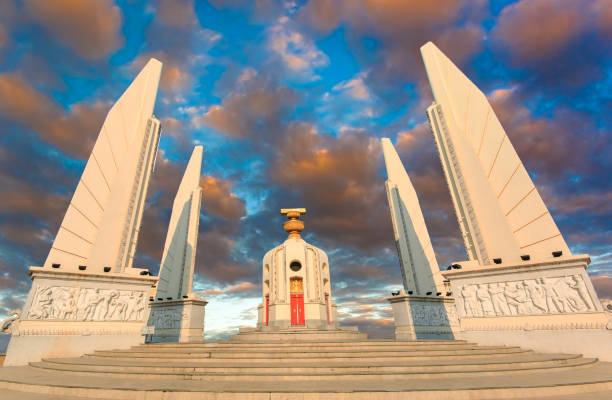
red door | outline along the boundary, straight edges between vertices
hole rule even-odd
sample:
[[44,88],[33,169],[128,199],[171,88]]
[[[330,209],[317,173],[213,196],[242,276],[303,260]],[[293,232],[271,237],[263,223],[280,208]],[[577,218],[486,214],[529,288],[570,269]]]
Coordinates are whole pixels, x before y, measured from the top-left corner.
[[304,308],[304,298],[303,294],[291,294],[291,325],[305,325]]
[[269,320],[269,296],[266,296],[265,305],[265,325],[268,326]]

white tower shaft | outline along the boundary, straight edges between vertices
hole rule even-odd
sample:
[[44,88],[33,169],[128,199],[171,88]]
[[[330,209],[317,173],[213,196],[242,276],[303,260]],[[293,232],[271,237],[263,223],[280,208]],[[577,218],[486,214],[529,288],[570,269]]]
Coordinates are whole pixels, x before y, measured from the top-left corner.
[[179,187],[174,201],[161,263],[156,298],[169,299],[180,299],[184,297],[188,297],[192,290],[199,224],[202,193],[200,186],[200,177],[203,154],[203,147],[198,145],[194,149]]
[[498,259],[508,262],[520,262],[520,257],[529,255],[532,260],[550,258],[552,252],[562,251],[563,255],[571,255],[569,249],[486,97],[433,43],[429,42],[421,48],[428,76],[436,102],[426,110],[433,133],[470,260],[477,260],[480,265],[487,265]]
[[86,268],[86,272],[99,273],[109,268],[114,272],[130,272],[137,241],[148,184],[160,132],[160,122],[152,116],[162,65],[158,60],[151,59],[109,111],[44,265],[45,268],[59,267],[63,272]]
[[386,185],[390,211],[401,268],[404,287],[407,292],[411,291],[419,295],[424,295],[428,292],[442,292],[444,286],[443,281],[415,190],[407,173],[394,147],[389,139],[383,137],[382,144],[388,179]]

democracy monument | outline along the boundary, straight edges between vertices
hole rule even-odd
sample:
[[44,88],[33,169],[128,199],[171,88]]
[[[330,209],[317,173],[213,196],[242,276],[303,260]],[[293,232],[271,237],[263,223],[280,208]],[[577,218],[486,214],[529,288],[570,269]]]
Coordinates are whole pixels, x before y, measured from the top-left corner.
[[331,270],[334,266],[325,251],[302,240],[304,208],[282,209],[287,240],[267,252],[262,259],[262,298],[255,327],[243,328],[228,341],[204,341],[205,302],[192,292],[202,197],[200,182],[203,146],[195,146],[174,200],[158,276],[133,264],[149,180],[154,168],[161,127],[153,112],[162,66],[160,61],[150,60],[108,113],[44,264],[29,268],[32,285],[24,306],[0,325],[1,330],[12,333],[4,364],[0,371],[0,391],[3,399],[91,398],[148,399],[406,399],[571,398],[606,399],[612,397],[612,307],[603,307],[586,272],[590,256],[572,254],[485,95],[431,42],[421,48],[435,102],[426,110],[469,259],[440,270],[416,191],[390,139],[381,139],[388,180],[385,184],[404,288],[387,298],[393,310],[395,329],[394,340],[372,340],[356,328],[343,326],[332,297]]

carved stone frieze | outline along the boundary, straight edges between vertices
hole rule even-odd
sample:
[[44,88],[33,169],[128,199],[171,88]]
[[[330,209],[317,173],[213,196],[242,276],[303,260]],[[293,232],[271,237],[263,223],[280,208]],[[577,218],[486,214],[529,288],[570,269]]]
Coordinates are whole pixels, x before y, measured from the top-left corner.
[[28,320],[57,320],[80,321],[144,321],[147,306],[144,292],[127,290],[55,286],[41,286],[38,287],[27,315]]
[[590,295],[581,275],[577,274],[568,276],[554,277],[546,277],[513,281],[472,284],[463,285],[459,290],[459,298],[462,304],[458,305],[458,312],[463,317],[492,317],[526,315],[557,314],[596,311]]
[[446,307],[442,304],[438,303],[430,303],[426,302],[418,303],[415,302],[410,304],[410,309],[414,325],[419,326],[449,326],[451,322],[456,320],[456,316],[454,314],[454,306]]
[[177,307],[177,308],[152,309],[151,313],[150,318],[152,325],[159,329],[177,329],[181,328],[182,322],[183,320],[188,318],[187,313],[183,312],[182,309]]

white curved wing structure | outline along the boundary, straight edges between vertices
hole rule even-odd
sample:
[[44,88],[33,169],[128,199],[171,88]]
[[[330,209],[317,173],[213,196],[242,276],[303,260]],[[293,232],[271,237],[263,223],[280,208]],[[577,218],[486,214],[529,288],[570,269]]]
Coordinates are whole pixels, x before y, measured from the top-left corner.
[[59,268],[64,271],[85,270],[85,272],[98,273],[109,268],[112,272],[138,273],[131,268],[138,236],[145,199],[160,132],[160,122],[153,116],[153,112],[162,65],[158,60],[151,59],[109,111],[103,125],[44,265],[45,268]]
[[469,259],[476,260],[482,265],[491,264],[495,258],[500,258],[505,262],[520,262],[520,256],[530,255],[531,260],[551,258],[551,252],[562,251],[563,255],[571,255],[569,249],[486,97],[432,42],[420,47],[435,100],[435,102],[427,111],[464,239]]
[[401,268],[403,281],[406,292],[410,291],[418,295],[424,295],[428,292],[441,292],[444,288],[443,282],[427,228],[422,213],[416,192],[394,147],[388,138],[382,138],[383,153],[388,177],[386,185],[388,199]]
[[196,146],[191,156],[174,201],[161,263],[156,298],[165,300],[187,298],[192,290],[199,223],[202,192],[200,185],[200,176],[203,153],[203,146]]

